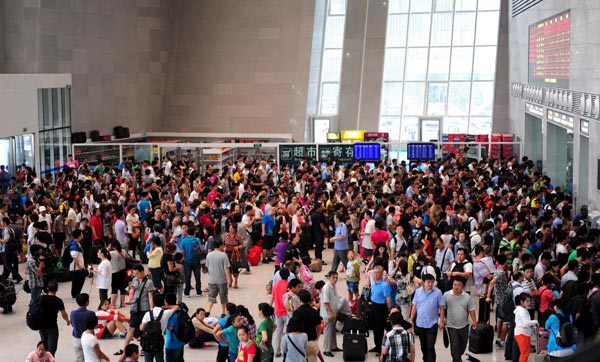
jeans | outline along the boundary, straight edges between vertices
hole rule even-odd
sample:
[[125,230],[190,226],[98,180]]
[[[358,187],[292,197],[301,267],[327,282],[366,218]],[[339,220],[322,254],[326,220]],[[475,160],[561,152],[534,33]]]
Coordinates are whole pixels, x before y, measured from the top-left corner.
[[341,261],[342,266],[345,270],[348,261],[347,258],[348,249],[340,250],[334,249],[333,261],[332,264],[331,271],[337,271],[338,266]]
[[151,275],[152,282],[155,289],[162,289],[163,269],[160,267],[156,268],[149,268]]
[[35,288],[31,288],[31,298],[29,303],[29,307],[31,307],[40,296],[43,288],[41,287],[33,287]]
[[181,348],[173,349],[165,349],[166,358],[166,362],[184,362],[184,347],[179,347]]
[[465,351],[467,346],[470,326],[468,325],[463,328],[457,329],[448,327],[447,329],[450,343],[450,349],[453,362],[460,362],[463,360],[461,358]]
[[86,279],[87,273],[85,269],[81,270],[71,272],[72,277],[71,296],[71,297],[75,298],[80,294]]
[[164,355],[164,351],[156,352],[152,352],[144,351],[144,361],[147,362],[165,362]]
[[288,318],[287,314],[283,316],[276,316],[275,319],[275,323],[277,327],[273,336],[274,343],[273,345],[275,353],[281,353],[282,338],[285,333],[288,319]]
[[50,328],[48,329],[43,329],[39,331],[40,339],[46,342],[48,348],[46,349],[54,356],[56,353],[58,340],[59,336],[59,332],[58,328]]
[[197,296],[202,294],[201,283],[201,279],[200,275],[201,271],[200,263],[184,263],[185,284],[184,295],[189,296],[191,288],[191,277],[193,272],[195,280],[195,287]]
[[4,268],[2,275],[1,274],[2,279],[7,279],[12,273],[12,278],[17,281],[21,281],[23,278],[19,275],[18,270],[18,256],[16,252],[10,253],[4,252],[2,260],[3,260]]
[[426,328],[416,327],[416,333],[419,338],[420,342],[421,349],[423,356],[423,362],[435,362],[436,358],[435,345],[438,333],[438,325],[436,324],[430,328]]
[[229,351],[228,354],[228,362],[236,362],[238,355],[238,353]]

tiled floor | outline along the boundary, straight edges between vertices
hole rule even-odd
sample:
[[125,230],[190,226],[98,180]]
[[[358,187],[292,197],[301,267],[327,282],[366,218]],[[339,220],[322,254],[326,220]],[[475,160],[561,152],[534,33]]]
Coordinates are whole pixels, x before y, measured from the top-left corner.
[[[28,353],[34,350],[39,338],[38,333],[30,330],[25,323],[25,317],[29,296],[20,290],[13,314],[6,315],[0,314],[0,350],[2,354],[0,361],[23,361]],[[253,315],[257,314],[256,305],[269,299],[264,287],[265,283],[272,276],[273,265],[260,265],[253,268],[252,275],[240,275],[240,289],[230,289],[229,296],[231,301],[238,304],[243,304],[249,308]],[[57,361],[74,361],[71,336],[72,327],[67,327],[64,321],[59,317],[58,321],[60,332],[59,345],[56,357]],[[214,361],[217,349],[214,345],[209,348],[198,350],[185,349],[185,361],[196,362]],[[116,337],[110,340],[101,340],[101,348],[113,361],[117,361],[117,357],[112,355],[114,351],[122,347],[123,340]],[[61,283],[59,287],[58,296],[63,298],[68,313],[77,306],[75,301],[70,298],[70,283]],[[449,350],[443,347],[441,333],[436,343],[437,361],[451,361]],[[503,352],[496,349],[493,353],[482,355],[474,355],[483,362],[498,361],[504,361]],[[91,306],[95,308],[99,302],[97,289],[87,279],[83,291],[91,294]],[[184,300],[192,310],[198,307],[205,307],[208,299],[204,296],[199,298],[192,298]],[[342,361],[341,351],[332,358],[326,357],[326,361]],[[341,281],[337,284],[340,294],[345,293],[344,283]],[[416,361],[422,360],[417,337],[417,350]],[[331,250],[324,251],[326,261],[331,261]],[[368,356],[367,361],[379,361],[372,352]],[[317,280],[325,274],[329,269],[325,266],[322,273],[316,275]],[[371,336],[368,341],[370,348],[374,346]],[[338,335],[338,345],[341,346],[341,335]],[[207,275],[202,275],[204,283]],[[534,356],[530,355],[530,360],[534,361]],[[218,312],[219,308],[215,308],[213,312]],[[25,266],[21,263],[21,270]],[[127,314],[129,309],[124,309]],[[343,279],[342,273],[339,279]],[[22,285],[18,285],[19,291]]]

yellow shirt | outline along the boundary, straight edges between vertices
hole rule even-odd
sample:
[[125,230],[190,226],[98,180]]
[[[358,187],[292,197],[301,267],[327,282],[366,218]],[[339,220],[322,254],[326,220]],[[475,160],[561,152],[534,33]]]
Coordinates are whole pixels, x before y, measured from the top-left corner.
[[149,260],[148,263],[148,267],[151,268],[159,268],[161,267],[160,262],[162,258],[163,254],[163,250],[162,247],[158,247],[148,253],[147,255]]

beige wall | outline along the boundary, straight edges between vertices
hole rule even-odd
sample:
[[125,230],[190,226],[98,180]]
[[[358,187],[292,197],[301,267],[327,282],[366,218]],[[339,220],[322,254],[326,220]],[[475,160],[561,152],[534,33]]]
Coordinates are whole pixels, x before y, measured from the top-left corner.
[[304,136],[311,43],[313,32],[314,0],[268,0],[252,1],[230,0],[182,0],[174,2],[174,18],[178,19],[173,28],[172,50],[169,56],[168,76],[161,131],[222,132],[249,132],[292,133],[295,139],[302,140]]

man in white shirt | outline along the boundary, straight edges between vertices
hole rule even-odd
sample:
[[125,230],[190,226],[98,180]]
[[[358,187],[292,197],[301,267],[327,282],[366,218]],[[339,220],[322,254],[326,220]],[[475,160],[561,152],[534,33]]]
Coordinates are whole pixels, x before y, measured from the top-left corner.
[[39,209],[39,222],[44,221],[46,221],[47,224],[50,228],[52,224],[52,219],[50,214],[49,213],[48,214],[45,206],[40,206]]
[[127,253],[129,249],[128,243],[127,232],[127,225],[125,221],[125,216],[123,211],[118,210],[116,214],[117,219],[115,223],[115,237],[119,242],[123,250]]
[[365,228],[361,235],[363,237],[362,241],[362,245],[364,249],[364,254],[365,258],[362,262],[366,264],[368,260],[373,254],[373,246],[371,240],[371,236],[375,229],[375,221],[372,217],[372,213],[370,210],[366,210],[364,216],[367,221]]

